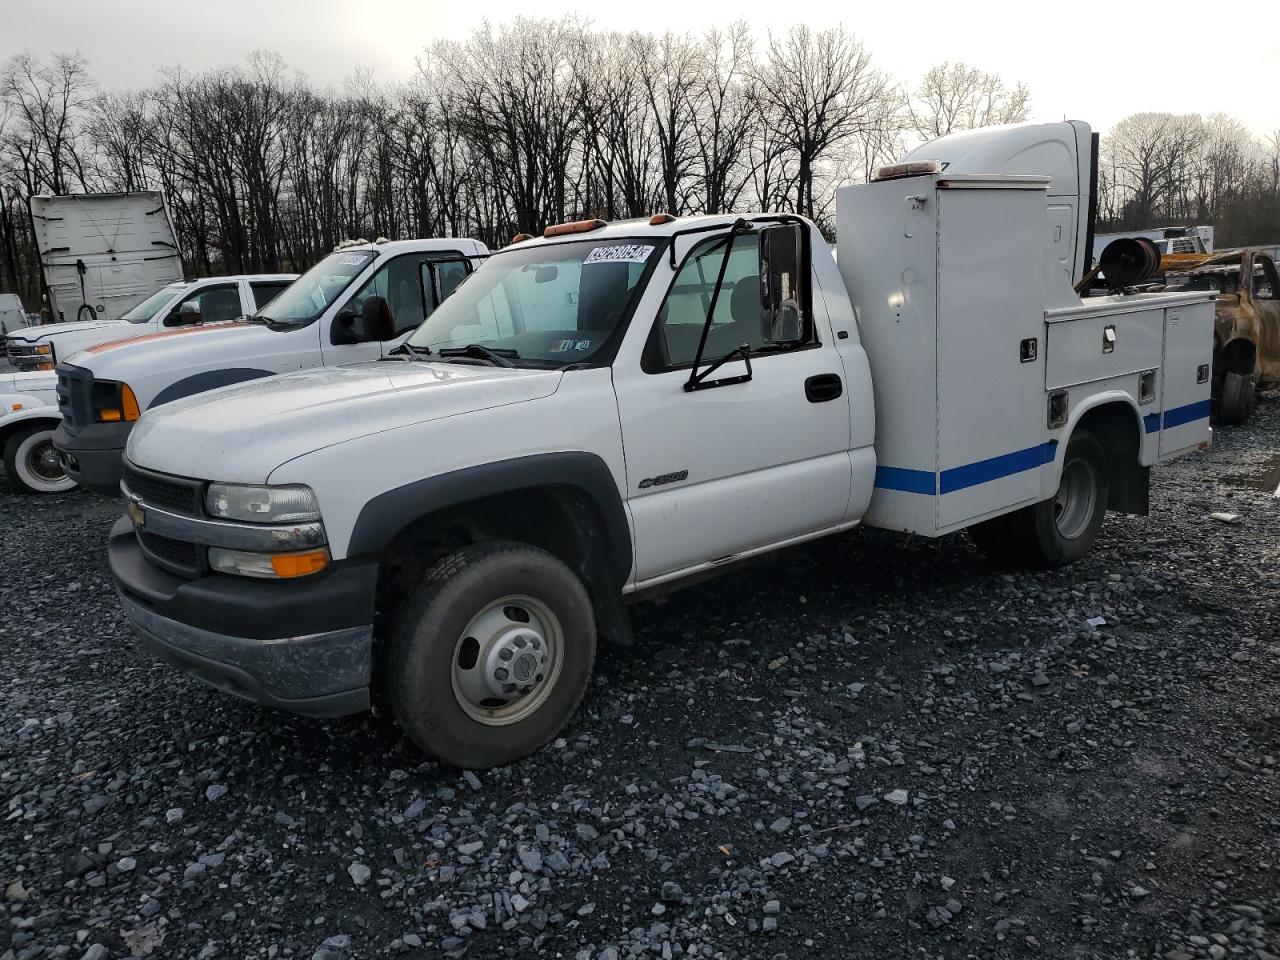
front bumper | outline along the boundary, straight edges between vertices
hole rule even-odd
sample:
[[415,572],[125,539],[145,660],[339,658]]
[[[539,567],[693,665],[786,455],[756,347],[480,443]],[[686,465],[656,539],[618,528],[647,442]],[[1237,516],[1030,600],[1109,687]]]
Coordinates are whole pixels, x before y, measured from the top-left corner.
[[119,496],[123,469],[122,462],[124,451],[133,422],[114,422],[92,424],[72,435],[66,431],[65,424],[59,425],[53,435],[53,443],[69,476],[81,486],[102,493]]
[[218,574],[189,581],[163,571],[146,560],[127,516],[113,526],[109,542],[109,563],[126,616],[142,645],[180,670],[226,692],[254,702],[312,716],[341,716],[369,709],[372,662],[372,626],[376,565],[365,563],[339,565],[304,580],[280,583],[247,580]]

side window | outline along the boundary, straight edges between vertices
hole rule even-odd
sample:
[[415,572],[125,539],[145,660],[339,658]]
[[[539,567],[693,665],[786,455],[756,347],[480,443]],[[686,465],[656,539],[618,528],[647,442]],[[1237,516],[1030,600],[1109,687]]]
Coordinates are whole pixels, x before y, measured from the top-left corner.
[[358,314],[369,297],[375,295],[385,298],[390,306],[395,322],[396,336],[402,335],[420,326],[428,312],[424,307],[423,284],[420,268],[422,261],[416,256],[408,255],[393,259],[374,274],[354,295],[347,305]]
[[[457,288],[470,272],[469,261],[460,259],[456,260],[450,259],[450,262],[432,264],[431,260],[421,263],[421,281],[428,298],[427,316]],[[439,295],[438,300],[436,296],[437,290]]]
[[250,286],[253,293],[256,307],[260,309],[270,302],[291,284],[287,281],[273,282],[259,281],[261,282],[251,282]]
[[[724,254],[724,240],[721,236],[701,243],[684,262],[660,310],[649,344],[644,369],[653,372],[691,365],[694,360],[716,280]],[[755,352],[766,347],[765,327],[761,302],[761,285],[758,234],[752,233],[735,237],[702,358],[711,362],[747,342]]]
[[1273,261],[1269,257],[1263,256],[1255,257],[1254,296],[1260,299],[1280,299],[1280,280],[1277,276],[1277,271]]
[[238,285],[233,283],[205,287],[180,301],[170,312],[165,321],[166,326],[176,325],[181,322],[179,318],[182,305],[186,303],[198,303],[200,310],[202,323],[212,323],[232,320],[240,317],[243,313]]

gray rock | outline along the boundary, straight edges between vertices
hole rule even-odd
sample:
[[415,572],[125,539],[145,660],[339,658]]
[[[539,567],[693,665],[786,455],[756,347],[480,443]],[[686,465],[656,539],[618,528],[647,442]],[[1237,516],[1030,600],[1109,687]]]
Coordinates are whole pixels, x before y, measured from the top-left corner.
[[99,943],[93,943],[86,949],[80,960],[107,960],[109,953],[107,948],[103,945]]
[[517,847],[517,854],[523,868],[527,871],[533,873],[537,873],[542,869],[543,861],[541,853],[535,849],[524,846]]
[[348,872],[352,880],[358,885],[362,885],[368,881],[372,874],[371,868],[362,863],[354,862],[348,866]]
[[873,795],[861,795],[854,798],[857,811],[861,812],[871,807],[879,804],[879,798]]
[[769,829],[773,832],[780,834],[786,832],[792,824],[790,818],[784,817],[779,817],[772,822]]
[[207,800],[211,802],[217,800],[223,796],[228,792],[228,788],[222,784],[212,784],[206,788],[205,793]]

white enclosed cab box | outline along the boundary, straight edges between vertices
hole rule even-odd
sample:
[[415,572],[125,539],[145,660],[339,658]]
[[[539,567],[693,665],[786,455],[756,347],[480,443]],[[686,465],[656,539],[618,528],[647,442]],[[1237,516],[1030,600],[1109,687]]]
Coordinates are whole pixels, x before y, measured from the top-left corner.
[[[875,387],[877,479],[866,523],[935,537],[1051,497],[1058,490],[1065,444],[1086,415],[1096,430],[1120,430],[1144,470],[1160,458],[1208,441],[1209,373],[1205,360],[1212,335],[1212,294],[1142,294],[1081,300],[1071,288],[1059,256],[1045,257],[1044,229],[1053,223],[1056,197],[1047,197],[1049,178],[1011,174],[954,174],[949,170],[849,187],[838,190],[839,269],[853,300]],[[1145,474],[1133,487],[1145,510]]]
[[156,191],[55,196],[39,195],[31,197],[30,210],[53,321],[117,320],[127,309],[169,284],[184,279],[181,255],[163,193]]
[[26,317],[20,299],[17,294],[5,293],[0,293],[0,337],[17,330],[21,329],[27,325]]

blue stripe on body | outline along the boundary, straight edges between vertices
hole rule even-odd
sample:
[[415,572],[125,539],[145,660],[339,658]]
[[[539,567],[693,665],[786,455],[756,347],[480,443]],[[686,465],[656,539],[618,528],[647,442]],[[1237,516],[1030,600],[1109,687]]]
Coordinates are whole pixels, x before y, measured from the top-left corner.
[[[938,479],[937,493],[945,494],[1039,467],[1054,460],[1058,441],[1051,440],[1036,446],[942,471]],[[929,471],[877,465],[875,480],[876,488],[935,496],[935,474]],[[1207,418],[1210,414],[1210,400],[1203,400],[1143,417],[1144,431],[1150,435],[1162,428],[1172,428]]]

